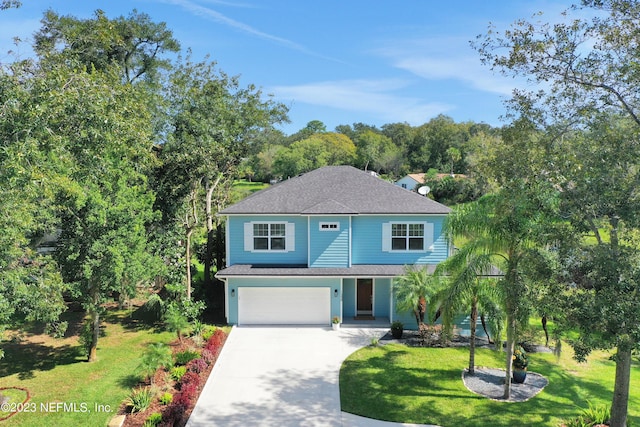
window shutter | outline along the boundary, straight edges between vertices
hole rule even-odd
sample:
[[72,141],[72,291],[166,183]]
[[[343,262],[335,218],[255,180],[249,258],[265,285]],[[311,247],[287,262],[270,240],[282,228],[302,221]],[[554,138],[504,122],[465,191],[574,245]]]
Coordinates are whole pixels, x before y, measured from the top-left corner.
[[432,223],[424,223],[424,246],[425,250],[430,250],[430,251],[434,249],[434,224]]
[[382,251],[386,252],[390,252],[391,250],[391,222],[387,222],[382,224]]
[[295,251],[295,224],[293,223],[288,223],[290,222],[286,223],[286,237],[285,248],[286,252]]
[[253,224],[250,222],[245,222],[244,225],[244,251],[253,251]]

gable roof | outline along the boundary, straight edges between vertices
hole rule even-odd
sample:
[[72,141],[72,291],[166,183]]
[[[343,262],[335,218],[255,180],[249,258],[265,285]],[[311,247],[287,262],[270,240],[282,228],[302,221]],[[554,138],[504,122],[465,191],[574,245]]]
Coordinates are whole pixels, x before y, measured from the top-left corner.
[[414,173],[406,175],[418,183],[424,183],[425,173]]
[[220,215],[245,214],[292,214],[315,215],[399,214],[448,214],[451,209],[439,203],[413,192],[409,192],[402,188],[350,166],[326,166],[287,180],[255,193],[239,202],[221,211]]

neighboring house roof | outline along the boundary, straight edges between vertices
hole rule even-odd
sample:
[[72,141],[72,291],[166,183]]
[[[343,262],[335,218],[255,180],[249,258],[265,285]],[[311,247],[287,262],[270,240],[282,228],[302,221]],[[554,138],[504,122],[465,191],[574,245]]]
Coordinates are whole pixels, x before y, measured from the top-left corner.
[[350,166],[326,166],[287,180],[253,194],[239,202],[220,211],[220,215],[241,214],[288,214],[321,215],[392,214],[448,214],[451,209],[426,197],[405,190],[393,184]]
[[425,173],[416,173],[412,174],[406,175],[418,183],[424,183],[424,181]]
[[[305,265],[284,266],[280,266],[241,264],[237,264],[226,268],[217,273],[215,276],[220,278],[248,276],[275,276],[286,277],[297,276],[302,277],[306,276],[323,277],[395,277],[404,275],[406,271],[404,265],[354,265],[350,267],[334,267],[310,268]],[[436,265],[425,265],[431,275],[435,269]]]

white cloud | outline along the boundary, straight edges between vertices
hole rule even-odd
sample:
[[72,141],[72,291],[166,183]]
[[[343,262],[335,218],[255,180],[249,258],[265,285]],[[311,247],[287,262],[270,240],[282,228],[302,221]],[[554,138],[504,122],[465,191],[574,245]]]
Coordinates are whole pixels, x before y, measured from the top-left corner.
[[450,79],[459,81],[471,88],[501,95],[510,95],[517,84],[514,80],[492,72],[488,67],[481,64],[479,55],[470,47],[468,38],[458,37],[436,37],[408,40],[401,40],[387,41],[385,47],[374,50],[376,54],[389,59],[394,67],[401,69],[427,80],[445,80]]
[[426,119],[453,109],[453,106],[440,103],[424,103],[421,99],[395,95],[393,91],[406,88],[409,82],[397,79],[383,79],[381,80],[347,80],[319,82],[290,86],[277,86],[267,89],[282,101],[286,100],[356,112],[372,114],[382,120],[391,122],[400,121],[405,121],[413,125],[423,124]]
[[[189,0],[160,0],[166,3],[176,5],[181,7],[197,16],[226,25],[240,31],[254,36],[267,41],[274,42],[290,49],[295,50],[310,55],[338,62],[336,59],[328,57],[312,51],[299,43],[258,30],[258,29],[231,18],[210,8],[201,5]],[[221,3],[226,5],[226,2]]]

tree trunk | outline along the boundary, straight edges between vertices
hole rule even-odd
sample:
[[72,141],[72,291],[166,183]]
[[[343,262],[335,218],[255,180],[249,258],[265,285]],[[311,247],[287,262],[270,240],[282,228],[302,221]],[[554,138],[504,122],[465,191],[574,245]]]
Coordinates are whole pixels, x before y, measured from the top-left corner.
[[212,272],[214,261],[214,241],[215,229],[211,230],[207,230],[207,236],[205,253],[204,262],[204,286],[207,287],[211,286],[213,281],[213,276]]
[[624,342],[619,345],[617,349],[616,360],[616,368],[614,390],[611,409],[610,427],[626,427],[627,423],[628,402],[629,396],[631,358],[632,354],[631,350],[631,346],[629,342]]
[[547,325],[547,316],[545,315],[543,315],[541,321],[545,336],[546,341],[545,346],[548,347],[549,341],[549,335]]
[[480,318],[483,329],[487,337],[489,345],[494,343],[492,340],[487,328],[486,322],[484,314],[483,314],[479,316],[481,317]]
[[187,231],[186,238],[186,249],[185,253],[186,269],[186,297],[187,301],[191,301],[191,285],[192,281],[191,272],[191,237],[194,230],[191,229]]
[[470,343],[469,364],[468,373],[472,376],[475,372],[474,365],[475,367],[475,352],[476,330],[476,325],[478,313],[477,308],[477,302],[478,300],[477,296],[473,296],[472,303],[470,319]]
[[100,316],[96,307],[91,313],[92,333],[92,337],[91,344],[88,357],[88,362],[93,362],[97,360],[97,345],[99,336],[100,326]]
[[218,175],[212,184],[207,177],[205,181],[205,211],[206,221],[207,239],[204,263],[204,277],[205,285],[210,286],[212,283],[212,276],[211,272],[213,264],[213,241],[215,233],[214,227],[212,201],[213,197],[213,193],[222,178],[223,174],[218,174]]
[[510,392],[512,371],[512,367],[513,357],[515,346],[515,328],[516,318],[511,314],[507,314],[507,337],[506,360],[506,369],[505,378],[504,393],[503,398],[507,401],[510,397]]

